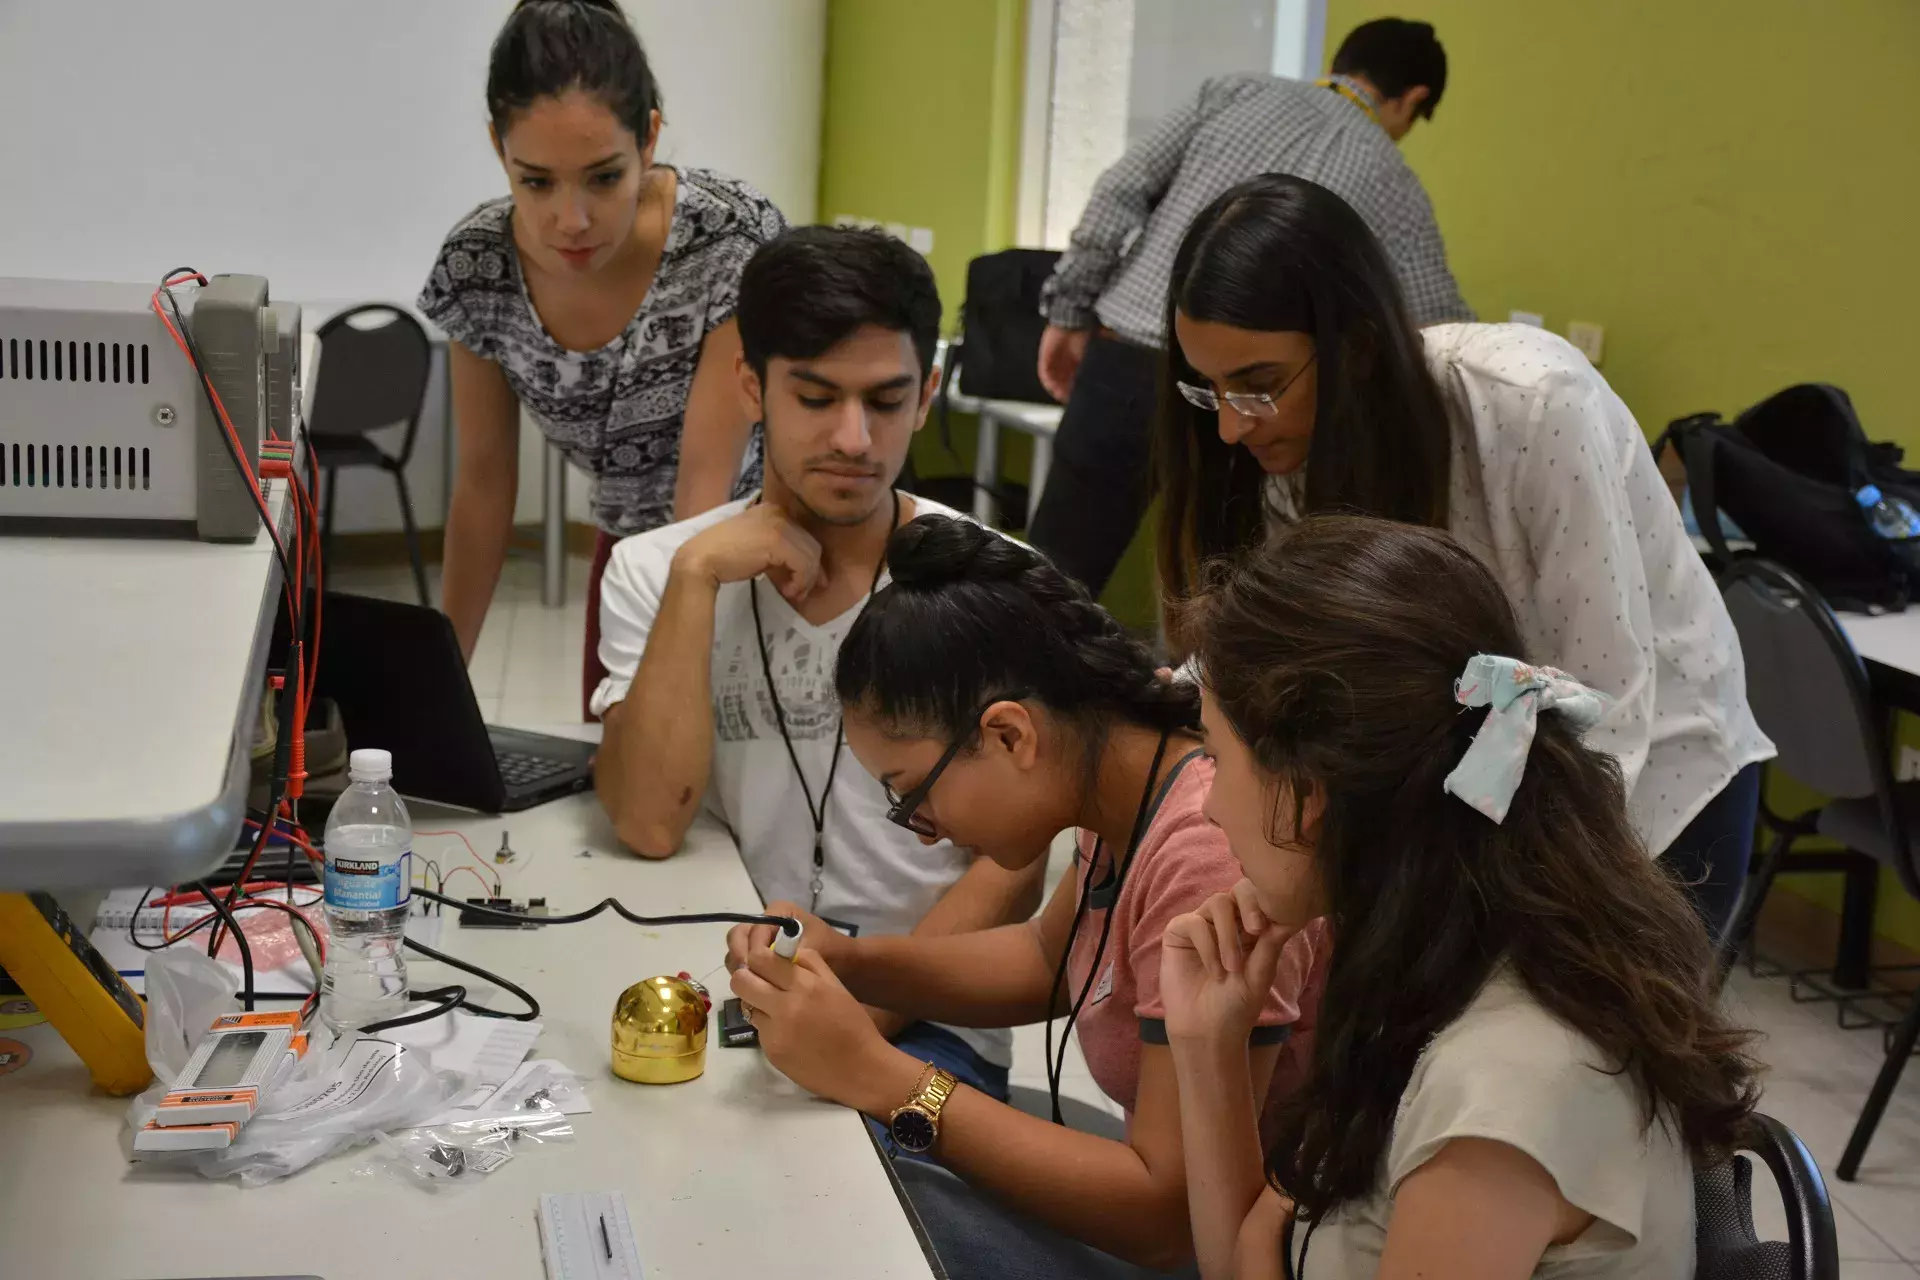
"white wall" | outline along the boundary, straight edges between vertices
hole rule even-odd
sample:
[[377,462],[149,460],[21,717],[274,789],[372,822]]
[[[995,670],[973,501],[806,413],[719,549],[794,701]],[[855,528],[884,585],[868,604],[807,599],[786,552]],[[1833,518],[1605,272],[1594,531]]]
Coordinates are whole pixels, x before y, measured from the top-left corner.
[[[507,190],[487,141],[484,90],[487,51],[509,0],[0,0],[0,248],[0,274],[144,281],[175,265],[266,274],[275,297],[299,300],[411,299],[449,225],[474,204]],[[796,221],[811,221],[816,206],[826,0],[625,0],[663,86],[667,121],[661,157],[731,172],[760,186]],[[390,483],[370,474],[342,484],[339,528],[398,528]],[[442,422],[426,421],[410,478],[422,522],[439,523]],[[584,511],[585,480],[575,478],[576,510]],[[524,485],[537,493],[537,460]]]

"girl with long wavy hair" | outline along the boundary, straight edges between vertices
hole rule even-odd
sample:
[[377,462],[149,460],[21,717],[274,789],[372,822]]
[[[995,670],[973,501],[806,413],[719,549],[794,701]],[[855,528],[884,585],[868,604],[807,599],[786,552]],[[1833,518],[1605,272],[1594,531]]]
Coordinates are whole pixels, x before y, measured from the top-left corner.
[[[1207,746],[1216,768],[1205,812],[1225,833],[1247,879],[1168,926],[1159,980],[1178,1083],[1194,1241],[1203,1276],[1484,1280],[1691,1277],[1695,1255],[1693,1164],[1725,1156],[1758,1094],[1746,1036],[1717,1010],[1709,940],[1679,887],[1657,869],[1630,823],[1618,761],[1581,740],[1608,700],[1561,671],[1529,665],[1513,609],[1490,571],[1443,532],[1359,517],[1312,517],[1282,529],[1266,548],[1205,575],[1179,618],[1196,644]],[[1245,1026],[1286,933],[1323,917],[1332,930],[1332,957],[1305,1083],[1285,1102],[1263,1154],[1244,1059]]]

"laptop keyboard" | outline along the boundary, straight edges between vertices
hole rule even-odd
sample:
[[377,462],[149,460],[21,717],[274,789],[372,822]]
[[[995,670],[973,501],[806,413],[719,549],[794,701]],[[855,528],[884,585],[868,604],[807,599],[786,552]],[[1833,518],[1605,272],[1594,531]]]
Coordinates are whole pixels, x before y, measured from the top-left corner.
[[578,767],[572,762],[515,751],[497,751],[498,767],[503,781],[510,787],[527,787],[574,770]]

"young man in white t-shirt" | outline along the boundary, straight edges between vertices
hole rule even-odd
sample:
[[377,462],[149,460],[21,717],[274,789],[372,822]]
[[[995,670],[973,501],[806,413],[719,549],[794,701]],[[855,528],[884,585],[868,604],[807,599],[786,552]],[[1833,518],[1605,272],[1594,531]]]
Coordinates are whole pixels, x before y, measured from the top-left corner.
[[[596,790],[623,843],[644,857],[671,857],[702,804],[730,826],[762,900],[795,900],[827,919],[873,933],[951,934],[1028,918],[1040,899],[1040,871],[1011,872],[946,842],[925,847],[910,831],[887,821],[884,791],[844,749],[833,676],[839,643],[884,574],[885,547],[893,529],[921,513],[959,514],[892,488],[938,384],[931,367],[941,309],[934,277],[921,255],[882,232],[808,226],[788,231],[759,249],[742,274],[737,309],[742,393],[765,430],[764,492],[617,544],[602,584],[600,656],[609,674],[591,700],[606,729],[596,768]],[[897,1043],[1003,1099],[1011,1049],[1009,1034],[911,1024],[876,1009],[874,1019]]]

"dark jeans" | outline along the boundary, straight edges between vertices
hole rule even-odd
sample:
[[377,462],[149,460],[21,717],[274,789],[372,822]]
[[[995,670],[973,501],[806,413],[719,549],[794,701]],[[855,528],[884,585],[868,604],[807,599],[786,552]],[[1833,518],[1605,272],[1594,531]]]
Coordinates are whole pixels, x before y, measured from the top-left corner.
[[1089,343],[1056,435],[1047,485],[1028,528],[1029,541],[1098,598],[1133,537],[1150,501],[1148,469],[1161,352],[1096,334]]
[[1708,803],[1661,855],[1662,866],[1682,885],[1716,945],[1731,922],[1746,879],[1752,852],[1760,794],[1761,766],[1755,763],[1741,770]]
[[[893,1041],[895,1046],[918,1058],[950,1073],[959,1081],[999,1101],[1006,1102],[1009,1094],[1009,1070],[983,1058],[965,1041],[948,1029],[926,1022],[916,1022],[905,1028]],[[883,1123],[869,1118],[868,1123],[882,1143],[890,1148],[889,1136]]]
[[951,1280],[1147,1280],[1164,1275],[1197,1279],[1197,1266],[1190,1264],[1172,1273],[1157,1272],[1123,1260],[1067,1236],[978,1191],[941,1166],[928,1162],[900,1162],[894,1167],[935,1251]]

